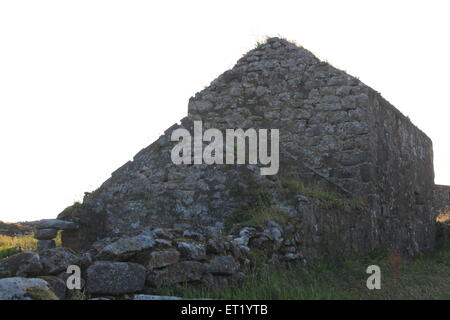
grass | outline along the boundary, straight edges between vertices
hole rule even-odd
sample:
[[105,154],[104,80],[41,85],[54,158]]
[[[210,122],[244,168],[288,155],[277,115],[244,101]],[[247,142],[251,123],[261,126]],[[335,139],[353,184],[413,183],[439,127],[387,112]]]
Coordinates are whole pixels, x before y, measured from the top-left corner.
[[169,181],[169,174],[168,169],[164,169],[163,178],[162,182],[163,181],[165,183]]
[[[36,250],[38,240],[34,239],[33,234],[21,236],[16,237],[12,237],[4,235],[0,235],[0,259],[6,258],[12,255],[20,252],[20,250]],[[56,245],[61,247],[61,237],[59,232],[56,239]]]
[[[324,260],[315,262],[305,265],[299,265],[288,267],[263,264],[260,260],[254,267],[247,271],[247,278],[242,285],[230,287],[219,292],[212,289],[197,289],[192,287],[184,286],[177,288],[162,288],[158,290],[158,294],[171,295],[177,295],[189,298],[237,299],[296,299],[312,300],[319,299],[349,299],[353,300],[366,299],[450,299],[450,249],[446,248],[415,259],[404,259],[394,252],[384,254],[374,257],[354,258],[331,263]],[[366,286],[366,281],[369,276],[365,271],[368,266],[374,264],[381,267],[381,290],[369,290]]]
[[241,203],[240,207],[235,209],[229,216],[225,218],[225,229],[230,230],[232,226],[245,222],[246,223],[255,218],[256,214],[262,210],[260,209],[266,209],[273,206],[273,201],[272,194],[262,185],[257,182],[249,170],[241,172],[241,177],[245,182],[245,186],[236,183],[231,186],[231,195],[237,199],[241,199]]
[[[270,220],[277,222],[282,225],[295,223],[295,219],[282,210],[275,206],[275,202],[270,192],[256,182],[251,174],[244,172],[242,176],[248,186],[245,188],[237,184],[232,186],[232,194],[237,197],[244,197],[241,206],[225,219],[225,227],[228,232],[233,226],[252,225],[260,225]],[[295,203],[296,195],[303,195],[320,201],[320,207],[327,209],[337,209],[346,212],[353,210],[358,212],[367,207],[367,200],[359,196],[348,198],[333,191],[319,186],[305,184],[297,178],[290,178],[280,180],[280,187],[278,191],[288,203]]]
[[367,205],[367,200],[359,197],[350,198],[346,198],[330,190],[320,187],[307,185],[303,183],[299,180],[295,178],[289,178],[281,181],[282,191],[286,197],[291,199],[293,195],[297,195],[299,194],[314,198],[323,202],[324,206],[332,208],[341,208],[345,203],[353,207],[359,207]]
[[[252,263],[245,270],[247,276],[242,284],[229,287],[222,290],[201,288],[186,285],[178,287],[164,287],[157,290],[154,294],[179,296],[190,298],[233,299],[231,300],[248,299],[252,300],[269,299],[306,300],[330,299],[334,300],[383,299],[450,299],[450,246],[442,247],[432,253],[413,258],[404,258],[394,251],[337,260],[324,257],[305,264],[289,265],[273,265],[265,263],[265,257],[257,251],[253,250],[250,257]],[[0,236],[0,256],[6,252],[19,246],[25,249],[35,249],[36,240],[30,235],[19,237]],[[369,275],[365,271],[369,265],[378,265],[381,269],[381,290],[369,290],[366,286],[366,281]],[[273,220],[272,214],[279,214],[269,210],[265,213]],[[71,297],[77,299],[83,297]]]
[[33,235],[27,235],[16,237],[12,237],[4,235],[0,235],[0,259],[5,258],[14,254],[20,252],[20,248],[24,250],[36,250],[37,240],[33,238]]
[[26,289],[26,296],[30,297],[33,300],[59,300],[56,296],[51,290],[38,287],[30,287]]
[[260,225],[265,223],[268,221],[274,221],[282,225],[286,225],[287,223],[291,222],[292,218],[285,212],[273,206],[268,207],[262,207],[257,209],[253,209],[249,211],[249,215],[247,220],[240,224],[247,225]]
[[324,201],[337,201],[341,198],[334,193],[320,188],[316,188],[311,186],[307,186],[299,181],[300,180],[293,178],[289,178],[291,179],[286,179],[282,181],[282,186],[286,189],[291,193],[300,194],[314,198]]
[[[229,287],[222,290],[201,288],[185,285],[178,287],[164,287],[157,290],[154,294],[179,296],[190,298],[233,299],[231,300],[248,299],[252,300],[271,299],[304,300],[335,299],[357,300],[362,299],[450,299],[450,245],[440,245],[438,250],[431,253],[414,258],[406,258],[394,251],[378,253],[362,257],[345,258],[336,260],[329,257],[322,257],[306,264],[288,265],[273,265],[265,263],[266,258],[256,250],[251,251],[251,265],[244,270],[247,276],[242,284]],[[35,250],[37,241],[30,235],[15,237],[0,235],[0,259],[19,252],[19,248],[31,250]],[[260,207],[251,218],[251,222],[257,224],[269,220],[273,220],[281,222],[288,218],[284,213],[273,207]],[[381,290],[369,290],[366,286],[366,281],[369,276],[365,271],[369,265],[378,265],[381,269]],[[79,297],[75,296],[71,299],[83,299],[81,292]],[[61,246],[59,234],[56,245]],[[448,221],[444,216],[443,221]]]

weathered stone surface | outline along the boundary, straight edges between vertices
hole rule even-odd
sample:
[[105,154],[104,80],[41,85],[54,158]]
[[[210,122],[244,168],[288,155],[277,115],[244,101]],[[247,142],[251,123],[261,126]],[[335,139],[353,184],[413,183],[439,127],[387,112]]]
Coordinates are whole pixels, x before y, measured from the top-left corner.
[[168,240],[170,240],[174,239],[174,237],[172,233],[167,230],[159,228],[153,230],[154,236],[157,238]]
[[168,285],[186,282],[199,281],[205,271],[205,267],[203,263],[192,261],[183,261],[169,267],[149,272],[146,282],[149,286],[154,287],[159,287],[163,285]]
[[232,280],[230,276],[222,275],[214,275],[210,273],[208,273],[203,276],[201,281],[203,285],[217,292],[226,288],[229,286]]
[[105,246],[99,253],[96,258],[99,260],[111,260],[124,261],[130,258],[134,255],[142,251],[150,249],[155,246],[155,240],[153,234],[150,232],[144,232],[136,236],[130,237],[124,237],[117,240],[112,243]]
[[39,253],[40,260],[42,264],[43,268],[43,275],[55,275],[63,271],[66,271],[68,266],[76,264],[79,260],[79,258],[69,250],[65,248],[54,248],[52,249],[47,249],[40,252]]
[[450,212],[450,186],[436,185],[433,191],[434,191],[433,204],[433,210],[436,214],[440,214]]
[[201,242],[205,240],[203,235],[202,234],[198,232],[195,232],[187,230],[183,232],[183,237],[192,239],[196,241],[200,241]]
[[36,227],[39,229],[48,229],[67,230],[72,230],[77,229],[77,225],[73,222],[56,219],[43,219],[38,222]]
[[0,300],[33,300],[29,293],[29,289],[38,288],[45,290],[49,290],[48,283],[41,279],[33,278],[14,277],[8,278],[0,279]]
[[206,245],[206,253],[209,254],[220,254],[224,253],[225,249],[223,242],[218,240],[210,239],[209,239]]
[[208,226],[204,228],[205,236],[207,238],[211,240],[221,240],[223,237],[224,225],[222,222],[218,222],[214,225],[216,226]]
[[267,249],[273,246],[273,243],[271,235],[267,233],[257,233],[256,235],[249,240],[249,246],[252,248],[263,249]]
[[[81,296],[83,295],[83,291],[85,291],[86,285],[86,280],[87,269],[82,269],[81,272],[81,277],[80,281],[81,289],[71,289],[67,288],[67,285],[68,281],[72,284],[74,283],[73,279],[68,279],[74,274],[72,273],[68,273],[64,271],[56,275],[56,276],[64,285],[67,290],[66,291],[66,299],[70,300],[74,298],[78,300],[81,294]],[[53,279],[54,276],[42,276],[38,278],[42,278],[47,281],[46,278]],[[48,281],[50,286],[53,284],[51,281]],[[54,293],[57,294],[57,292]],[[57,285],[59,284],[54,284]]]
[[91,252],[87,251],[87,252],[82,253],[79,257],[77,264],[82,270],[86,270],[94,261],[93,256]]
[[216,256],[212,258],[212,259],[206,266],[206,272],[207,272],[218,275],[230,275],[239,270],[239,265],[232,256]]
[[56,217],[59,219],[75,222],[79,228],[72,230],[64,230],[61,234],[61,240],[64,247],[69,247],[77,251],[83,251],[83,249],[87,249],[86,245],[87,243],[92,244],[101,239],[108,237],[115,236],[112,234],[106,234],[104,231],[104,227],[103,222],[106,217],[105,212],[97,212],[90,214],[86,214],[88,213],[83,205],[79,203],[75,203],[64,210]]
[[162,249],[172,248],[173,246],[173,244],[171,240],[161,239],[155,239],[155,248]]
[[89,250],[92,254],[96,255],[97,254],[106,246],[111,244],[119,239],[118,237],[110,238],[112,237],[105,237],[107,238],[103,238],[97,241],[92,244]]
[[178,262],[180,258],[180,254],[178,251],[174,250],[158,250],[150,253],[146,254],[147,256],[144,262],[147,269],[153,269],[165,267],[174,264]]
[[178,250],[181,254],[181,257],[184,258],[188,260],[202,260],[206,258],[206,250],[204,245],[202,244],[195,244],[184,242],[180,242],[176,245]]
[[47,228],[45,229],[39,229],[35,232],[34,237],[35,238],[39,240],[49,240],[54,239],[57,235],[58,230],[57,229]]
[[46,281],[50,290],[61,300],[66,298],[67,287],[66,282],[61,279],[61,278],[54,276],[40,276],[42,277],[38,277],[38,278]]
[[122,262],[113,262],[97,261],[87,269],[87,291],[91,294],[107,294],[116,295],[128,293],[133,293],[139,291],[144,287],[146,271],[144,267],[138,264]]
[[237,241],[234,241],[234,240],[229,242],[230,248],[231,253],[235,259],[244,259],[250,249],[246,246],[239,243],[241,242]]
[[37,245],[37,251],[39,251],[39,252],[47,249],[51,249],[56,247],[56,243],[55,240],[38,240]]
[[298,253],[288,253],[284,255],[283,258],[286,261],[296,261],[303,260],[304,258],[304,256],[302,254]]
[[245,236],[243,237],[238,237],[232,240],[235,244],[239,246],[239,245],[242,246],[247,246],[248,244],[249,238]]
[[24,252],[16,254],[6,259],[0,260],[0,278],[7,277],[15,277],[13,276],[22,277],[30,277],[38,275],[41,273],[43,268],[38,254],[34,252],[28,251],[24,251]]
[[[354,251],[365,252],[381,248],[394,248],[412,254],[433,249],[435,226],[432,216],[433,186],[433,160],[431,140],[375,91],[357,79],[320,60],[307,50],[280,38],[271,38],[239,59],[235,66],[214,80],[211,85],[191,98],[188,105],[188,116],[170,128],[155,142],[135,155],[133,159],[115,171],[99,189],[85,197],[84,202],[60,216],[80,223],[80,230],[63,233],[63,242],[71,246],[85,248],[102,237],[129,235],[147,226],[159,227],[183,225],[185,231],[199,225],[212,227],[220,224],[242,222],[233,220],[237,212],[244,212],[264,195],[273,203],[288,202],[287,209],[297,220],[303,219],[302,242],[303,249],[312,251],[316,248],[323,248],[330,242],[335,226],[343,237],[335,241],[342,254],[349,254]],[[280,169],[276,176],[261,176],[259,165],[174,165],[169,154],[176,143],[170,140],[173,130],[180,128],[193,132],[193,122],[203,121],[203,127],[222,130],[241,128],[280,129]],[[281,192],[279,186],[292,179],[343,197],[361,198],[365,206],[347,209],[342,206],[324,209],[323,204],[332,205],[315,194],[304,194],[288,185]],[[241,234],[233,247],[233,254],[240,259],[247,245],[247,236]],[[271,235],[274,246],[281,246],[283,239],[277,236],[277,228],[272,228]]]

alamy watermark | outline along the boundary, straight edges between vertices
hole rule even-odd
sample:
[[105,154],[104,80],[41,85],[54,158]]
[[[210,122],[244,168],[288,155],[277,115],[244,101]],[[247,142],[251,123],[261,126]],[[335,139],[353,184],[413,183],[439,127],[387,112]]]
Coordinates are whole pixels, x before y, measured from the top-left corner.
[[[202,121],[194,121],[194,132],[193,137],[187,129],[179,128],[173,131],[171,137],[171,141],[179,141],[172,150],[171,155],[171,159],[173,163],[178,165],[183,164],[235,164],[235,159],[237,164],[259,164],[267,167],[260,167],[260,175],[274,175],[278,173],[279,167],[279,129],[270,129],[270,155],[268,141],[269,129],[248,129],[244,131],[243,129],[225,129],[225,142],[222,131],[212,128],[208,129],[203,132],[203,126]],[[209,142],[209,143],[203,150],[203,142]]]
[[375,265],[371,265],[367,267],[366,272],[368,274],[370,274],[366,282],[366,285],[369,290],[373,290],[375,289],[380,290],[381,288],[381,270],[379,266]]
[[71,274],[68,276],[66,281],[66,285],[68,289],[73,290],[75,289],[80,290],[81,288],[81,270],[79,266],[75,265],[69,265],[66,271],[67,274]]

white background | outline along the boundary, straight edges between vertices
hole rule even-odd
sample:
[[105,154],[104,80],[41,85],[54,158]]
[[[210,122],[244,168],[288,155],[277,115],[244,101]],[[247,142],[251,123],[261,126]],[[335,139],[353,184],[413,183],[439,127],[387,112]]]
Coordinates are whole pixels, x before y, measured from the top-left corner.
[[65,207],[82,198],[83,192],[94,190],[116,169],[157,138],[167,128],[187,114],[187,99],[235,63],[247,51],[266,36],[281,36],[295,41],[325,60],[357,77],[378,91],[432,138],[434,143],[436,183],[450,184],[450,171],[447,167],[450,151],[448,147],[450,54],[449,36],[450,26],[448,1],[272,1],[159,1],[62,1],[40,1],[0,0],[0,220],[13,221],[55,217]]

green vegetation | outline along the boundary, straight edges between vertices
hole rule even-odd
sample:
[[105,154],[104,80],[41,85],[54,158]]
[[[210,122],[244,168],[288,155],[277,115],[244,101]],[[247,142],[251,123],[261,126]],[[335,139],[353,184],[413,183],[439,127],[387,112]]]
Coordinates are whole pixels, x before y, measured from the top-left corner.
[[267,193],[259,193],[254,195],[254,201],[248,203],[243,205],[239,208],[234,211],[225,221],[225,226],[226,230],[230,230],[234,226],[238,225],[257,224],[263,221],[266,217],[270,216],[274,218],[268,220],[278,220],[277,216],[280,211],[273,207],[272,206],[270,198]]
[[233,225],[253,220],[262,209],[271,208],[273,204],[272,194],[257,182],[251,172],[247,170],[243,170],[241,173],[245,186],[237,183],[231,186],[230,194],[234,197],[242,200],[241,206],[234,211],[225,221],[225,227],[228,231]]
[[165,183],[169,181],[169,174],[168,169],[164,169],[163,177],[162,181]]
[[333,191],[325,189],[322,187],[314,186],[310,186],[303,183],[298,179],[294,178],[288,178],[281,181],[282,192],[286,198],[291,199],[293,196],[301,194],[321,201],[323,202],[324,207],[331,208],[341,208],[345,205],[349,205],[352,207],[359,207],[363,206],[367,204],[366,200],[358,197],[352,198],[346,198],[340,195]]
[[54,293],[50,290],[38,287],[31,287],[26,289],[26,295],[34,300],[59,300]]
[[69,291],[67,299],[70,300],[86,300],[88,299],[88,295],[86,294],[85,289],[79,290],[75,289],[73,290],[69,290]]
[[[290,223],[295,223],[294,219],[274,205],[277,201],[272,196],[274,190],[269,190],[255,179],[252,172],[243,170],[241,174],[244,184],[235,184],[231,186],[231,195],[238,199],[242,199],[242,204],[230,216],[225,219],[225,228],[230,231],[233,226],[240,225],[262,224],[267,221],[272,220],[284,225]],[[296,201],[296,195],[303,195],[319,201],[321,207],[325,209],[338,209],[339,212],[348,213],[362,212],[367,206],[367,200],[360,197],[349,198],[320,186],[312,185],[306,185],[297,178],[290,177],[279,180],[279,187],[276,193],[281,196],[278,201],[289,203]]]
[[18,237],[12,237],[4,235],[0,235],[0,259],[5,258],[12,255],[17,253],[21,250],[35,250],[36,246],[37,240],[33,238],[33,235],[26,235]]
[[297,179],[293,178],[289,178],[282,181],[282,186],[287,194],[293,195],[294,194],[300,194],[314,198],[319,200],[328,201],[338,201],[341,197],[330,191],[326,190],[316,187],[307,186]]
[[16,247],[11,247],[13,248],[8,248],[0,249],[0,260],[4,258],[6,258],[20,252],[20,249]]
[[262,225],[266,223],[264,222],[270,221],[274,221],[282,225],[286,225],[289,223],[293,223],[293,218],[291,217],[285,212],[273,206],[269,207],[263,207],[256,209],[251,210],[247,213],[249,213],[248,219],[241,224],[246,225]]
[[[37,241],[32,234],[20,236],[12,237],[4,235],[0,235],[0,259],[6,258],[10,256],[20,252],[22,250],[36,250],[37,245]],[[61,246],[61,237],[60,232],[56,239],[56,246]]]
[[[287,267],[263,264],[261,260],[248,270],[246,279],[242,285],[230,287],[221,291],[201,289],[185,286],[177,288],[162,288],[158,290],[158,294],[171,295],[177,295],[189,298],[240,299],[402,299],[450,299],[450,249],[442,249],[431,254],[413,259],[402,258],[394,252],[381,254],[377,256],[347,259],[339,262],[331,262],[324,259],[305,265],[299,265]],[[366,281],[369,275],[365,273],[367,267],[374,264],[381,267],[381,290],[367,290]]]
[[[245,270],[247,277],[241,285],[233,286],[222,290],[201,288],[186,285],[175,288],[164,287],[157,290],[156,294],[182,296],[186,298],[243,299],[401,299],[450,299],[450,247],[441,245],[439,250],[432,253],[414,258],[406,258],[395,252],[380,252],[362,257],[343,258],[338,259],[327,256],[315,260],[306,264],[288,265],[273,265],[265,263],[266,259],[258,250],[252,250],[250,257],[251,263]],[[37,241],[30,235],[20,237],[0,236],[0,255],[19,246],[25,249],[34,249]],[[365,271],[369,265],[378,265],[381,269],[381,290],[368,290],[366,286],[367,275]],[[269,220],[284,219],[284,214],[270,207],[262,209],[254,222]],[[55,299],[47,292],[39,288],[33,288],[28,294],[36,299]],[[85,299],[84,294],[79,292],[70,299]]]
[[58,216],[57,218],[60,219],[67,220],[74,217],[77,217],[80,212],[81,210],[82,212],[82,205],[79,201],[75,201],[73,205],[69,206],[62,211]]

